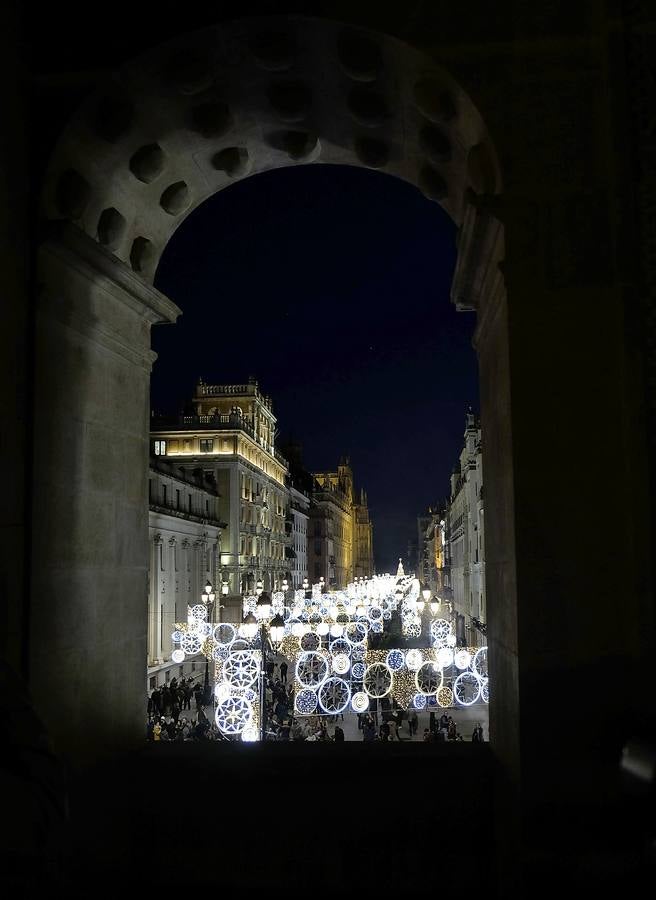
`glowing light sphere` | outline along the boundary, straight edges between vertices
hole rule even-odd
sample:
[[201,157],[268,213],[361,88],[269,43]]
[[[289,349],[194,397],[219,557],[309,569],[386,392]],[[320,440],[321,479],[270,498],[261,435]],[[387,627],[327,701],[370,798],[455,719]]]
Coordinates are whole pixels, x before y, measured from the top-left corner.
[[277,591],[272,594],[272,603],[276,603],[280,604],[281,602],[284,606],[284,592],[280,591]]
[[456,646],[457,640],[456,641],[456,636],[452,634],[449,634],[446,639],[446,642],[447,646],[452,648]]
[[407,667],[410,671],[417,671],[421,666],[423,662],[423,656],[420,650],[416,649],[412,649],[406,652],[405,662]]
[[387,610],[383,610],[383,619],[388,622],[391,618],[391,611]]
[[299,638],[303,635],[305,631],[305,627],[303,623],[297,621],[292,623],[291,628],[291,632],[294,636]]
[[251,724],[246,726],[243,730],[241,734],[241,740],[244,742],[255,742],[259,741],[259,733],[257,727]]
[[200,638],[194,635],[188,634],[184,634],[181,643],[181,649],[186,653],[191,655],[200,652],[202,642]]
[[327,622],[322,622],[316,627],[317,634],[321,636],[325,636],[329,634],[330,628]]
[[364,713],[369,707],[369,698],[365,692],[358,692],[353,695],[351,702],[352,709],[357,713]]
[[350,701],[351,697],[350,687],[346,681],[340,678],[332,677],[325,680],[321,685],[318,691],[318,698],[320,706],[325,713],[331,715],[342,713]]
[[207,637],[211,635],[212,631],[212,627],[211,623],[207,622],[199,622],[197,628],[197,634],[202,637]]
[[471,663],[473,671],[481,678],[486,679],[488,678],[488,650],[487,646],[483,646],[476,651]]
[[310,689],[305,689],[296,693],[294,704],[296,712],[302,715],[311,715],[316,711],[318,700],[316,692]]
[[330,633],[332,637],[337,638],[341,637],[343,633],[343,625],[336,623],[330,627]]
[[393,673],[386,663],[379,662],[371,664],[366,668],[363,680],[363,687],[368,696],[377,699],[385,696],[390,692],[393,682]]
[[411,637],[421,637],[421,626],[411,621],[408,625],[403,628],[405,634]]
[[315,651],[319,649],[321,642],[320,636],[311,631],[306,631],[300,638],[299,642],[300,646],[303,651]]
[[485,703],[489,703],[489,679],[484,677],[481,681],[481,697]]
[[371,625],[371,629],[372,633],[383,633],[383,625],[382,621],[376,620]]
[[243,688],[250,687],[257,679],[259,672],[259,663],[253,651],[243,650],[239,651],[231,652],[225,662],[223,668],[224,679],[234,688]]
[[422,664],[415,674],[415,683],[419,692],[424,695],[435,695],[441,686],[443,681],[441,669],[434,662],[430,661]]
[[426,695],[418,693],[413,696],[412,703],[413,707],[417,710],[425,709],[426,705]]
[[215,715],[215,719],[217,726],[222,733],[233,735],[240,734],[251,723],[252,715],[252,706],[248,701],[242,698],[230,696],[218,704]]
[[191,610],[191,617],[199,621],[204,621],[207,619],[208,613],[207,607],[203,604],[198,604],[193,606]]
[[184,661],[185,655],[185,651],[181,649],[175,649],[171,655],[172,661],[176,663],[180,663]]
[[366,650],[363,645],[356,645],[352,647],[351,653],[351,657],[353,661],[361,661],[365,659],[366,654]]
[[383,614],[383,610],[378,607],[372,607],[369,614],[370,619],[375,622],[377,620],[381,619]]
[[215,697],[219,703],[220,703],[229,698],[232,693],[232,689],[229,683],[224,681],[215,685],[214,691]]
[[431,622],[431,635],[435,641],[445,642],[451,631],[451,627],[449,622],[441,617]]
[[462,649],[455,652],[454,657],[454,661],[457,668],[461,669],[466,669],[469,667],[471,660],[471,655],[466,649]]
[[171,637],[172,642],[177,643],[181,641],[182,640],[183,632],[179,631],[180,630],[176,630],[172,632]]
[[257,596],[251,595],[245,597],[243,603],[243,608],[245,613],[251,612],[255,612],[257,605]]
[[332,619],[336,620],[338,615],[340,611],[338,607],[336,606],[331,606],[329,609],[329,614]]
[[352,679],[356,681],[360,681],[363,679],[366,669],[366,665],[362,662],[358,661],[353,664],[351,670],[352,675]]
[[230,652],[230,646],[223,646],[219,645],[213,648],[212,657],[216,660],[226,660]]
[[332,665],[334,672],[341,675],[345,674],[350,669],[350,658],[345,654],[338,654],[332,657]]
[[301,686],[305,688],[317,688],[327,677],[329,673],[329,668],[327,660],[321,655],[315,652],[304,652],[299,657],[296,666],[296,677]]
[[453,664],[453,650],[446,647],[441,647],[437,652],[437,663],[440,668],[446,668]]
[[463,706],[469,706],[475,703],[480,698],[481,690],[481,681],[475,673],[468,671],[464,671],[456,679],[453,685],[453,691],[456,702]]
[[353,615],[355,613],[355,609],[356,609],[355,605],[351,603],[350,603],[346,605],[345,609],[345,613],[349,616]]
[[395,649],[389,651],[386,658],[387,666],[393,671],[397,671],[403,668],[405,664],[405,655],[402,650]]

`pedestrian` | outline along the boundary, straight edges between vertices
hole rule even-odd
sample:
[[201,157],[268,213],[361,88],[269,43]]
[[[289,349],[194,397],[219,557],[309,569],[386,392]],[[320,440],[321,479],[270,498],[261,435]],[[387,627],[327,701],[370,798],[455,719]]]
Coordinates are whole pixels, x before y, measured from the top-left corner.
[[377,737],[374,724],[372,719],[368,718],[363,731],[363,742],[372,742],[376,741]]
[[478,721],[474,728],[472,735],[472,742],[483,742],[483,731],[482,727]]
[[192,687],[190,682],[187,682],[183,688],[183,695],[182,710],[186,709],[190,710],[191,708]]
[[147,727],[146,731],[147,741],[154,741],[154,727],[155,723],[151,715],[148,718]]
[[160,720],[158,720],[154,723],[153,730],[153,741],[157,742],[161,740],[162,730],[162,725]]
[[343,742],[345,739],[344,731],[339,724],[335,725],[333,740],[336,742]]
[[153,706],[153,714],[157,719],[161,714],[161,693],[158,687],[156,686],[151,695]]
[[455,741],[457,736],[457,729],[455,720],[449,716],[448,737],[448,741]]
[[446,713],[443,713],[439,721],[439,726],[440,730],[448,731],[449,722],[449,718]]
[[390,729],[389,725],[387,721],[383,721],[380,726],[379,732],[379,736],[381,741],[389,741],[390,737]]
[[280,664],[280,676],[281,680],[285,685],[287,682],[287,678],[288,666],[287,662],[284,658]]
[[408,720],[408,726],[411,737],[412,736],[416,735],[418,728],[418,717],[416,711],[412,710],[409,715]]
[[148,692],[147,694],[147,714],[149,718],[153,715],[153,704],[152,695],[148,695]]

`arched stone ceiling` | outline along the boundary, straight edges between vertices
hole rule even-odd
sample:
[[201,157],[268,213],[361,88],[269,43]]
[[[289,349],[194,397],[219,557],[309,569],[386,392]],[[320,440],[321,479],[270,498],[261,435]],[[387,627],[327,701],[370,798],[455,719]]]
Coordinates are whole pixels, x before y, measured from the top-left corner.
[[119,69],[104,90],[88,100],[62,134],[48,168],[42,210],[47,219],[69,219],[151,283],[158,260],[172,233],[192,210],[217,191],[251,174],[285,166],[312,162],[357,165],[378,169],[417,185],[427,197],[441,204],[459,226],[463,220],[466,189],[492,194],[500,188],[497,160],[480,114],[456,82],[430,58],[393,38],[318,18],[252,18],[196,32],[154,49]]

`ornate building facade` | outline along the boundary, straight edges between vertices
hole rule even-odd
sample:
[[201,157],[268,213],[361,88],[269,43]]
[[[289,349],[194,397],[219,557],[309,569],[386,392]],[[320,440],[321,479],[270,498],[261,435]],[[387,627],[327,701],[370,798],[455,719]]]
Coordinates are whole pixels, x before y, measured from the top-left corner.
[[175,459],[177,464],[186,470],[200,469],[215,478],[219,496],[219,516],[227,524],[223,533],[219,565],[221,583],[227,583],[228,594],[224,599],[223,620],[241,622],[241,595],[254,590],[260,580],[265,590],[276,590],[291,574],[286,549],[291,542],[285,525],[289,506],[288,463],[275,446],[276,422],[271,399],[260,392],[257,381],[251,378],[246,385],[210,385],[198,381],[192,403],[192,411],[179,417],[153,419],[151,434],[152,449],[155,454]]
[[224,523],[220,522],[218,513],[219,497],[214,480],[200,472],[192,474],[161,458],[152,458],[149,470],[149,542],[150,548],[148,590],[148,687],[170,681],[172,671],[177,676],[190,674],[196,664],[193,660],[180,664],[171,663],[171,636],[175,622],[186,621],[188,607],[199,603],[207,580],[216,586],[221,545],[221,533]]
[[450,566],[450,584],[456,622],[456,634],[460,644],[475,645],[486,643],[483,632],[486,628],[487,616],[485,584],[485,552],[482,449],[480,424],[471,411],[467,414],[464,446],[451,478],[451,493],[446,524],[448,549],[448,562]]
[[445,567],[446,555],[445,551],[446,509],[436,506],[430,506],[426,513],[417,518],[417,575],[430,589],[433,594],[447,599],[447,590],[448,586],[445,576]]
[[310,498],[307,493],[291,484],[290,493],[291,545],[288,549],[290,561],[291,578],[289,582],[290,587],[296,589],[301,588],[305,579],[309,578],[308,567],[308,536],[310,512]]
[[374,575],[373,548],[373,526],[369,517],[366,494],[361,492],[360,503],[355,503],[353,474],[348,457],[342,457],[336,472],[315,473],[310,518],[311,533],[308,542],[310,580],[317,582],[322,576],[328,588],[343,588],[358,575]]

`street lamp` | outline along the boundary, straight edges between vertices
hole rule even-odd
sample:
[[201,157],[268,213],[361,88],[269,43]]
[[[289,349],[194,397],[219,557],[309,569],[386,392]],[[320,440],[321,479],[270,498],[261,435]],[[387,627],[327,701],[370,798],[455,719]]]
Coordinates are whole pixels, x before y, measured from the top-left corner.
[[437,615],[440,609],[441,601],[439,597],[435,596],[430,602],[430,610],[432,615]]
[[221,593],[224,597],[228,595],[229,593],[229,583],[227,580],[223,580],[221,589]]
[[260,578],[257,582],[256,588],[256,592],[255,592],[258,597],[262,594],[263,590],[263,583],[261,579]]

